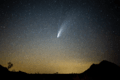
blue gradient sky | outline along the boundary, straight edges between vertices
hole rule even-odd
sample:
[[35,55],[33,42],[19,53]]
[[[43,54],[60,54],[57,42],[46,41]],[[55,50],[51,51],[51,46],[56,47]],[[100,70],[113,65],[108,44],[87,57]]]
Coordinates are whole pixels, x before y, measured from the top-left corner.
[[[119,55],[120,45],[120,27],[119,29],[120,23],[120,18],[119,13],[120,15],[120,10],[119,5],[118,5],[113,1],[115,0],[102,0],[98,1],[94,0],[39,0],[41,1],[35,0],[1,0],[0,3],[0,64],[6,67],[7,67],[7,64],[10,60],[14,65],[12,69],[11,67],[11,70],[15,69],[16,71],[20,70],[29,73],[33,73],[37,72],[42,73],[56,73],[54,72],[63,73],[80,73],[84,71],[89,68],[91,64],[100,62],[103,60],[107,60],[115,63],[120,66],[120,58],[119,60],[120,54]],[[62,30],[58,39],[57,37],[58,33],[62,28]]]

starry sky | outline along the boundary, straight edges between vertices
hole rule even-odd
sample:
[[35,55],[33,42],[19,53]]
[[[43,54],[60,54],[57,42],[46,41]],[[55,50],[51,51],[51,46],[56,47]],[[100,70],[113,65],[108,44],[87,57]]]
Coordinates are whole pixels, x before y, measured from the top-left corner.
[[13,70],[18,71],[20,70],[29,73],[56,73],[54,72],[63,73],[81,73],[88,69],[93,63],[97,64],[103,60],[107,60],[116,64],[120,66],[120,10],[120,0],[0,0],[0,64],[7,68],[9,62],[13,63],[13,67],[9,70],[11,71]]

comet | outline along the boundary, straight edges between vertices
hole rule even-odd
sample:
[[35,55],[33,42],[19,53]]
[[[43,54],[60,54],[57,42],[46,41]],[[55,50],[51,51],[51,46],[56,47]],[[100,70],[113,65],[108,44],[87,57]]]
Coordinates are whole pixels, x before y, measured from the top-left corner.
[[57,37],[58,39],[66,28],[67,28],[68,24],[70,21],[64,21],[61,26],[58,32]]
[[62,26],[58,32],[57,37],[58,38],[59,38],[63,30],[62,28]]

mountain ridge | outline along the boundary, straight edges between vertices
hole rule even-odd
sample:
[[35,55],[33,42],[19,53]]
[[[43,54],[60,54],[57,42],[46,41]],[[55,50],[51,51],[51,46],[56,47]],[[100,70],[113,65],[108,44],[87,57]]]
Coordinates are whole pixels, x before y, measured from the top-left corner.
[[[105,80],[108,79],[106,80],[110,79],[109,80],[117,79],[119,77],[120,73],[120,67],[117,65],[113,63],[106,60],[101,61],[99,64],[93,64],[89,67],[91,68],[89,68],[84,72],[81,74],[84,76],[82,76],[81,80],[82,78],[88,76],[86,77],[92,80],[96,80],[97,78],[97,80],[101,80],[102,79],[103,80],[104,77]],[[81,77],[81,75],[78,76]],[[85,80],[86,80],[88,79],[83,79]],[[98,78],[99,76],[99,79]]]
[[[12,71],[10,71],[6,68],[0,65],[0,74],[1,72],[4,77],[4,75],[8,75],[12,76],[9,78],[16,79],[12,77],[15,76],[16,76],[20,78],[21,79],[23,78],[21,77],[26,77],[30,79],[33,78],[33,79],[36,78],[41,78],[41,80],[44,78],[44,79],[48,80],[50,78],[54,80],[56,80],[55,76],[59,78],[58,80],[64,79],[67,80],[65,79],[70,80],[102,80],[100,79],[104,80],[108,79],[106,80],[113,80],[117,79],[115,80],[120,80],[120,76],[119,78],[120,72],[120,67],[117,65],[111,62],[104,60],[102,61],[98,64],[92,64],[87,70],[82,73],[78,74],[71,74],[73,73],[69,74],[63,74],[65,75],[61,74],[30,74],[20,71],[16,72]],[[72,78],[76,75],[77,78]]]

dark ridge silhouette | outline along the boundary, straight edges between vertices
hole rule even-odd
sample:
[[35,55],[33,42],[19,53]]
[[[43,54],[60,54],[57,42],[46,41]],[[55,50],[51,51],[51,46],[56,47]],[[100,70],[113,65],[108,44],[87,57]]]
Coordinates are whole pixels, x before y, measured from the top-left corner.
[[117,9],[120,9],[120,0],[114,0],[115,6],[116,4]]
[[0,65],[0,72],[3,73],[9,72],[8,69]]
[[114,3],[118,5],[119,7],[120,5],[120,0],[115,0]]
[[[113,63],[109,62],[105,60],[104,60],[98,64],[92,64],[89,69],[82,73],[82,77],[81,75],[78,76],[82,78],[80,79],[89,80],[120,80],[120,76],[119,78],[120,74],[120,67]],[[83,79],[86,77],[88,79]]]
[[[9,79],[15,80],[18,79],[25,79],[25,78],[29,79],[33,79],[46,80],[52,80],[50,79],[55,80],[120,80],[120,67],[117,65],[108,61],[104,60],[98,64],[92,64],[89,69],[88,69],[84,72],[79,74],[75,73],[67,74],[60,74],[57,72],[53,74],[39,74],[37,73],[33,74],[29,74],[21,71],[15,72],[16,71],[11,71],[7,70],[11,67],[7,68],[6,68],[0,65],[0,70],[1,78],[6,79],[8,79],[9,76]],[[4,77],[5,76],[7,77]]]

